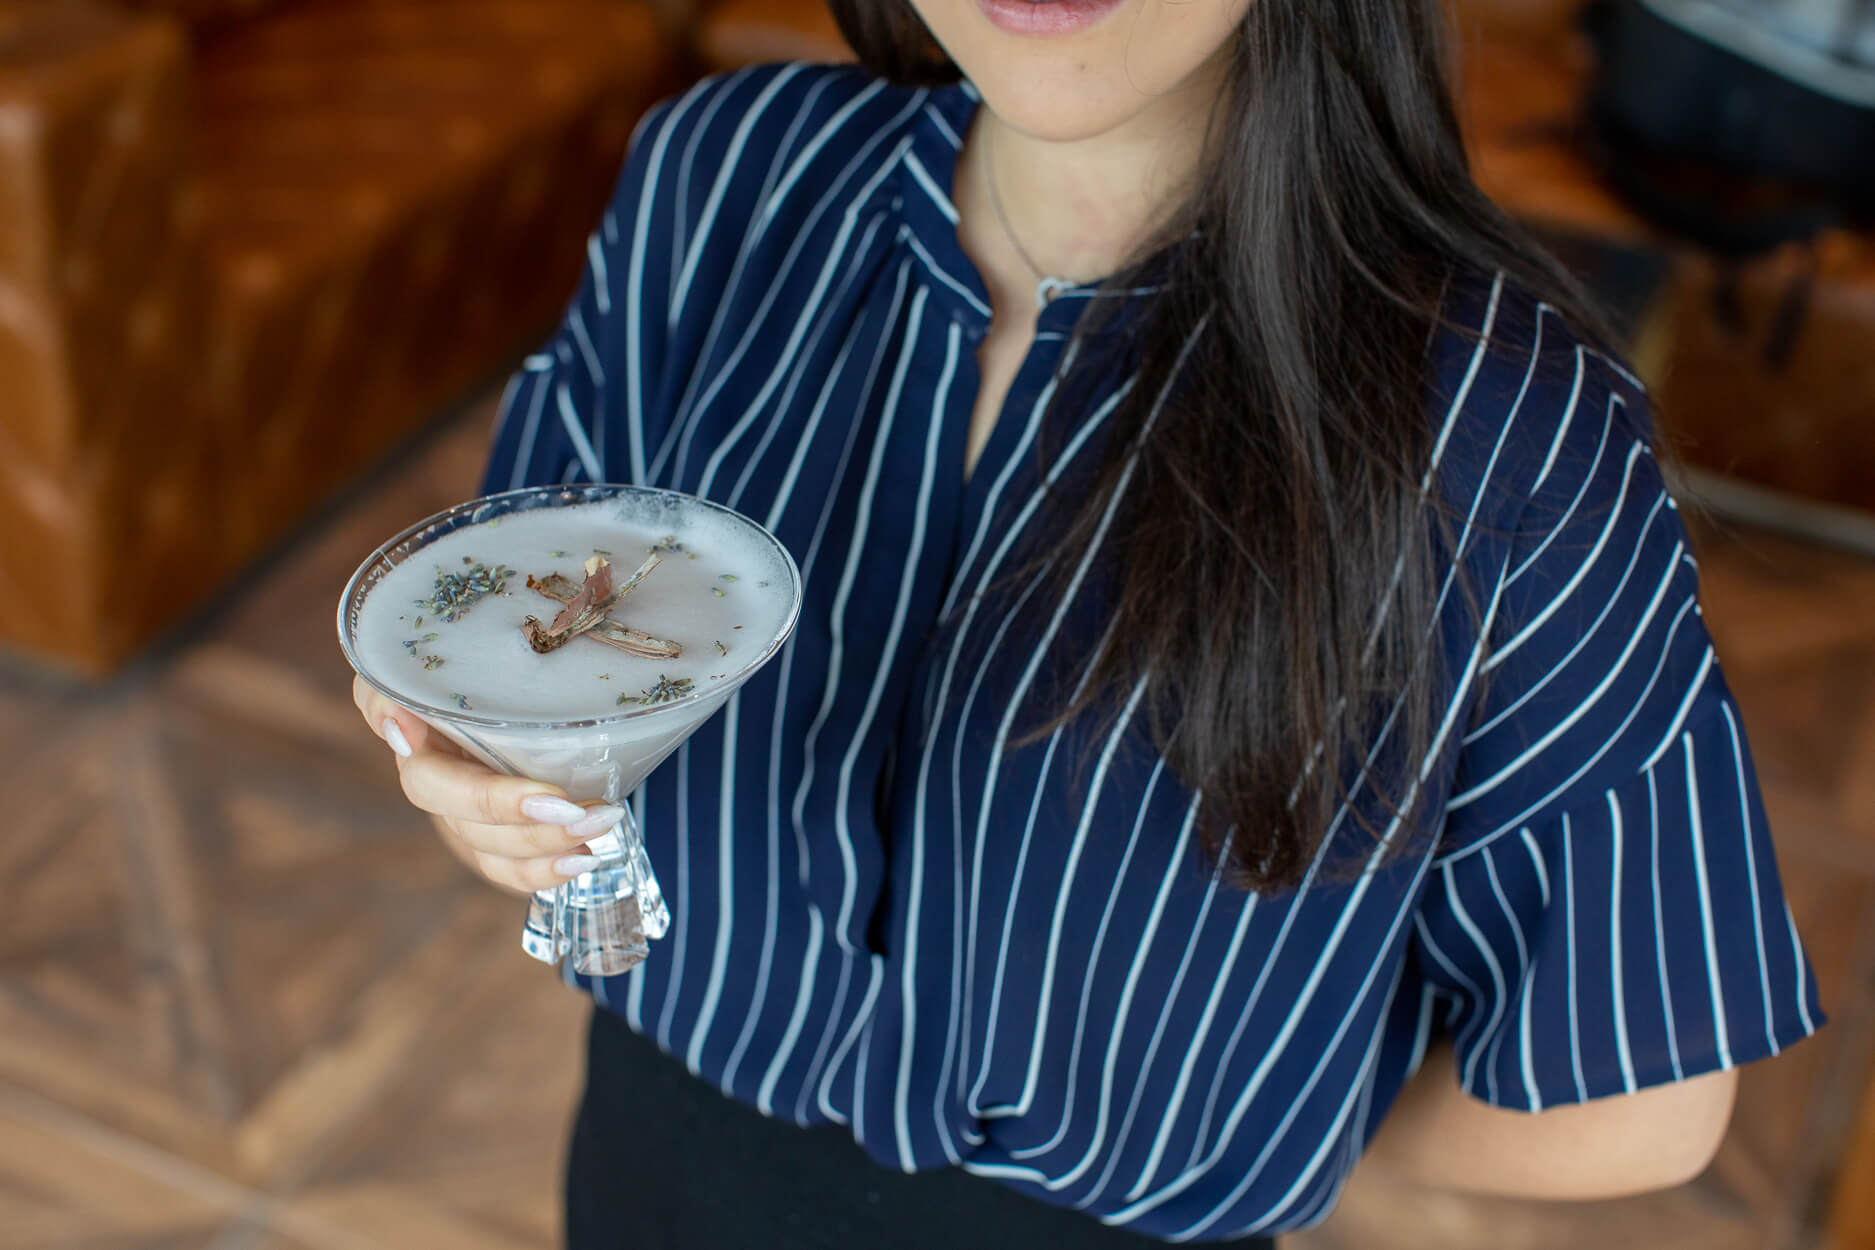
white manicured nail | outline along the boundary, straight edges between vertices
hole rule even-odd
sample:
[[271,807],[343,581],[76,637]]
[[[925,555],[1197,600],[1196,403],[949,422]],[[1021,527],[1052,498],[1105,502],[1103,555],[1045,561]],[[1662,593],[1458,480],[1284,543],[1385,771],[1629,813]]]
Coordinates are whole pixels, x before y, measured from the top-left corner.
[[573,877],[591,870],[600,865],[602,861],[598,857],[587,855],[569,855],[555,860],[552,866],[555,873],[567,877]]
[[624,814],[623,808],[611,805],[605,805],[583,811],[583,818],[567,829],[569,836],[584,838],[604,832],[610,829],[620,821]]
[[587,814],[586,809],[568,800],[551,795],[538,794],[525,797],[520,805],[522,811],[529,819],[543,823],[565,826],[573,825],[583,820]]
[[385,740],[398,756],[409,759],[413,754],[412,749],[396,721],[388,717],[381,723]]

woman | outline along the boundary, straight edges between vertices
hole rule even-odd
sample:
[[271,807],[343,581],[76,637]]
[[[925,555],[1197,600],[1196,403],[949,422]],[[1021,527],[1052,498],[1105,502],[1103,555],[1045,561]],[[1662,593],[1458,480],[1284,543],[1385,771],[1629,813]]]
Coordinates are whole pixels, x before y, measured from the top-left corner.
[[[676,916],[672,934],[633,975],[585,984],[598,1002],[568,1188],[573,1246],[1105,1246],[1184,1238],[1245,1244],[1322,1219],[1360,1155],[1425,1183],[1513,1195],[1597,1197],[1680,1183],[1704,1167],[1728,1119],[1733,1069],[1813,1032],[1822,1015],[1781,891],[1737,717],[1700,622],[1686,540],[1649,451],[1642,393],[1599,343],[1567,280],[1471,186],[1442,77],[1441,13],[1426,0],[837,0],[836,11],[869,70],[779,65],[704,83],[645,120],[562,331],[511,386],[485,485],[626,479],[706,494],[765,521],[801,563],[807,600],[794,642],[645,786],[642,819]],[[363,688],[360,710],[397,751],[405,789],[469,865],[498,885],[534,890],[581,870],[581,841],[613,821],[536,782],[492,776]]]

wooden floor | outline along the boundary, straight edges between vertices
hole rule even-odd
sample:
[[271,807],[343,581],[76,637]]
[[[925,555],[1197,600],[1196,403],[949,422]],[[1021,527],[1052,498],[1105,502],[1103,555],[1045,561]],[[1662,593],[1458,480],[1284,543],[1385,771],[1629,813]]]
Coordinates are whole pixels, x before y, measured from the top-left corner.
[[[19,1250],[198,1247],[220,1250],[504,1249],[555,1245],[557,1172],[585,1005],[516,948],[516,908],[457,869],[401,798],[388,752],[358,724],[332,628],[336,594],[357,559],[392,530],[471,493],[490,414],[485,403],[456,418],[318,525],[167,651],[108,689],[85,689],[19,668],[0,672],[0,898],[0,1244]],[[1769,795],[1786,883],[1835,1023],[1821,1037],[1746,1075],[1735,1127],[1714,1170],[1697,1185],[1667,1195],[1588,1207],[1538,1207],[1402,1193],[1360,1178],[1326,1226],[1290,1241],[1290,1250],[1498,1250],[1598,1245],[1673,1250],[1808,1247],[1827,1209],[1833,1166],[1875,1052],[1875,564],[1765,536],[1702,536],[1708,618],[1741,701]]]

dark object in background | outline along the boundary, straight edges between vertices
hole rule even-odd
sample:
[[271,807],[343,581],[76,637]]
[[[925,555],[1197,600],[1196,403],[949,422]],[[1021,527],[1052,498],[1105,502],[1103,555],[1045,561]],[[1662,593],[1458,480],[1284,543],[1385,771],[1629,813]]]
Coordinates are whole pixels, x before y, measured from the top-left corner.
[[1812,235],[1826,227],[1875,219],[1875,2],[1858,0],[1606,0],[1584,14],[1601,59],[1590,105],[1608,176],[1635,208],[1655,222],[1724,255],[1740,257]]

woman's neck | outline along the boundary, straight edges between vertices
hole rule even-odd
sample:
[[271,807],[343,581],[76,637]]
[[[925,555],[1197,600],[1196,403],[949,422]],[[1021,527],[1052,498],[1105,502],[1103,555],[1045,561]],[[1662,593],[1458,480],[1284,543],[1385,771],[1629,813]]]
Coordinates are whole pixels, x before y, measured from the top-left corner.
[[993,286],[1032,291],[1038,275],[1087,283],[1115,272],[1177,210],[1200,160],[1206,119],[1217,89],[1210,82],[1187,82],[1108,132],[1067,142],[1037,138],[1010,126],[986,107],[979,110],[959,162],[955,189],[961,214],[960,238]]

